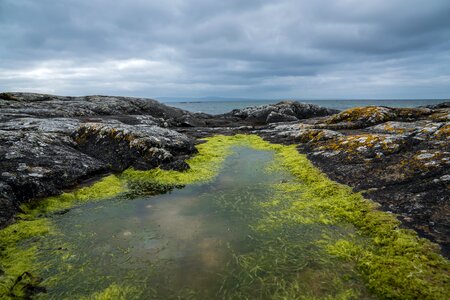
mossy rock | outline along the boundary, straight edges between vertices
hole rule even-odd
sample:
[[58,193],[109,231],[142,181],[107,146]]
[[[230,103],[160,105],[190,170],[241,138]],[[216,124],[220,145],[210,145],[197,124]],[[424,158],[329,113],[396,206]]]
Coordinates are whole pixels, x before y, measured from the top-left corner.
[[346,122],[359,123],[362,125],[367,126],[373,125],[385,122],[392,120],[396,117],[396,112],[392,109],[387,107],[375,106],[368,106],[366,107],[358,107],[349,109],[328,118],[326,121],[327,124],[334,124]]

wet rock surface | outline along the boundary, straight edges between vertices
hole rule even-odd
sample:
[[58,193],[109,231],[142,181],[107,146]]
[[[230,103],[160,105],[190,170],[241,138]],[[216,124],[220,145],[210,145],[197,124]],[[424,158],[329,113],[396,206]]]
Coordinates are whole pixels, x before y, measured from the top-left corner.
[[194,145],[199,142],[198,138],[220,134],[253,133],[273,142],[297,145],[300,152],[307,154],[312,162],[336,181],[347,184],[381,204],[382,209],[398,214],[404,226],[414,229],[442,246],[444,255],[450,256],[450,200],[449,196],[450,178],[450,109],[448,103],[417,108],[363,107],[342,112],[287,100],[274,105],[247,108],[216,116],[192,113],[164,105],[154,100],[137,98],[95,96],[71,97],[18,93],[2,93],[0,99],[0,225],[4,226],[11,222],[21,203],[60,193],[63,189],[75,186],[84,180],[110,172],[119,172],[129,167],[140,169],[160,168],[182,170],[189,168],[184,160],[196,151]]

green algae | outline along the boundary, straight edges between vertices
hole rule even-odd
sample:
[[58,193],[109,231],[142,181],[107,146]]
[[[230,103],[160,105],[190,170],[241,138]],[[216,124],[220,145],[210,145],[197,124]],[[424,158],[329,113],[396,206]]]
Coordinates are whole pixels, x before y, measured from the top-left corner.
[[[7,299],[11,299],[25,296],[27,292],[26,286],[35,286],[39,283],[32,274],[36,274],[39,270],[39,266],[35,261],[37,249],[36,245],[23,246],[19,246],[19,244],[30,239],[47,234],[52,232],[53,228],[50,220],[46,218],[32,220],[21,220],[7,227],[0,231],[0,269],[4,272],[0,277],[0,295]],[[24,280],[26,273],[29,281]]]
[[[192,168],[184,172],[169,171],[157,169],[148,171],[127,170],[119,176],[108,177],[90,187],[83,188],[44,200],[41,205],[33,207],[25,206],[23,220],[0,231],[2,268],[5,273],[0,279],[0,293],[7,294],[16,278],[26,271],[37,271],[38,267],[34,262],[36,247],[20,248],[19,243],[52,231],[51,220],[39,216],[69,208],[84,202],[109,198],[126,191],[126,186],[136,182],[147,182],[170,186],[200,183],[210,181],[217,175],[226,156],[230,154],[233,146],[245,146],[260,150],[275,151],[275,161],[267,171],[283,170],[289,172],[294,178],[290,181],[273,184],[273,195],[257,204],[244,208],[243,215],[251,212],[250,207],[257,211],[252,229],[260,245],[257,250],[243,255],[236,255],[234,267],[238,268],[237,274],[224,278],[224,289],[235,284],[235,293],[224,295],[230,298],[254,296],[256,298],[269,296],[276,299],[314,299],[313,294],[299,297],[300,292],[315,286],[315,281],[330,277],[329,270],[320,268],[331,263],[343,264],[341,269],[350,280],[362,277],[370,291],[379,297],[399,299],[450,299],[449,280],[450,262],[442,257],[437,246],[425,239],[419,238],[415,232],[399,228],[400,224],[395,215],[378,210],[378,206],[347,186],[332,181],[311,164],[305,156],[298,153],[295,147],[271,144],[256,136],[238,135],[234,136],[216,136],[197,146],[200,153],[187,161]],[[308,248],[292,237],[292,231],[309,226],[340,226],[344,224],[352,224],[356,230],[342,233],[338,236],[323,235]],[[333,299],[357,299],[366,292],[350,288],[340,279],[332,285]],[[89,299],[109,299],[113,295],[120,299],[121,295],[133,294],[132,289],[113,284],[103,291],[93,294]],[[295,275],[306,264],[312,264],[318,269],[311,272],[311,281],[299,282]],[[318,260],[306,261],[296,255],[302,252]],[[276,235],[278,239],[267,239]]]
[[[437,246],[425,239],[419,238],[416,233],[410,230],[400,229],[400,223],[393,214],[380,211],[374,203],[366,199],[360,194],[353,192],[351,188],[337,183],[330,180],[309,162],[305,156],[298,153],[294,146],[287,146],[272,145],[260,140],[255,140],[258,149],[274,149],[277,153],[277,165],[290,171],[295,177],[294,183],[279,184],[277,188],[279,192],[270,202],[286,207],[276,213],[272,213],[259,224],[260,230],[268,231],[287,223],[292,222],[300,224],[320,223],[325,224],[339,224],[339,222],[348,222],[357,228],[357,234],[366,237],[366,244],[356,245],[347,241],[339,241],[332,246],[325,238],[324,244],[329,253],[349,262],[355,263],[356,267],[366,279],[367,285],[374,293],[381,297],[403,299],[419,298],[424,299],[444,299],[450,297],[449,280],[450,262],[442,257]],[[298,193],[293,201],[285,201],[290,198],[287,194],[294,195]],[[291,202],[287,208],[285,202]],[[348,247],[342,247],[345,243]]]
[[125,191],[126,189],[126,184],[115,175],[109,175],[90,186],[83,187],[70,192],[65,192],[60,195],[46,198],[38,202],[28,203],[21,206],[22,211],[24,211],[23,217],[25,218],[34,217],[38,215],[52,213],[69,209],[84,202],[104,200],[115,196]]
[[191,168],[184,172],[168,170],[163,170],[158,168],[146,171],[142,171],[131,169],[125,170],[120,177],[128,181],[151,181],[166,185],[182,185],[207,182],[212,180],[218,173],[223,162],[228,155],[231,154],[231,147],[237,143],[233,142],[239,140],[232,137],[220,136],[216,136],[205,140],[208,142],[196,146],[199,153],[187,161]]
[[112,284],[105,289],[99,292],[94,293],[89,296],[78,298],[81,300],[110,300],[112,299],[116,300],[120,300],[139,299],[140,292],[138,288],[126,286],[121,286],[117,284]]
[[[438,246],[426,240],[418,237],[415,232],[400,228],[400,223],[394,215],[378,210],[378,205],[366,199],[360,193],[354,193],[350,187],[333,182],[311,164],[305,156],[298,153],[295,146],[285,146],[268,143],[256,136],[235,135],[230,137],[226,136],[217,136],[207,139],[207,143],[203,144],[194,160],[189,161],[192,170],[184,173],[160,170],[148,171],[138,171],[130,170],[125,172],[125,177],[152,180],[167,184],[188,184],[212,179],[218,171],[224,155],[228,155],[231,146],[242,145],[261,150],[271,150],[276,152],[276,161],[273,168],[288,170],[295,178],[294,182],[273,186],[279,192],[270,201],[263,203],[268,207],[272,206],[272,211],[256,225],[256,229],[267,233],[290,222],[296,224],[337,224],[347,222],[355,226],[358,230],[356,234],[366,237],[366,244],[358,245],[342,239],[334,244],[324,238],[321,242],[326,251],[338,258],[353,263],[364,277],[370,290],[381,297],[404,299],[419,298],[428,299],[441,299],[450,297],[449,284],[449,262],[439,254]],[[275,206],[283,206],[283,209],[273,210]],[[295,197],[290,201],[286,201],[290,197]],[[277,259],[275,253],[272,259]]]
[[[124,191],[124,184],[116,175],[111,175],[104,178],[90,186],[80,188],[70,192],[65,192],[60,195],[47,198],[35,203],[28,203],[21,206],[22,213],[18,215],[19,221],[1,230],[0,231],[0,268],[4,273],[0,278],[0,295],[5,295],[10,298],[20,297],[24,296],[26,292],[25,285],[34,286],[40,284],[33,275],[39,272],[40,266],[36,262],[36,254],[38,249],[36,245],[27,245],[28,240],[29,241],[50,233],[54,233],[53,225],[51,219],[42,216],[47,214],[68,209],[83,202],[92,201],[96,201],[110,198]],[[18,278],[22,278],[24,274],[30,274],[32,282],[18,282]]]

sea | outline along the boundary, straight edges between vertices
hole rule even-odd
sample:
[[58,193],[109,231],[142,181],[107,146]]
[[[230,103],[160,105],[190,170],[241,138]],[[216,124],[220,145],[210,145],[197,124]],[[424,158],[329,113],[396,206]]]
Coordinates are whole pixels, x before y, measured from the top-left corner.
[[[211,114],[220,114],[228,112],[234,109],[238,109],[252,106],[272,104],[282,101],[278,99],[273,100],[228,100],[224,101],[218,100],[210,101],[206,100],[198,101],[168,101],[160,100],[167,105],[179,108],[193,112],[201,112]],[[321,106],[340,110],[344,110],[349,108],[376,105],[377,106],[402,107],[415,107],[436,104],[450,100],[434,99],[416,99],[414,100],[295,100],[304,103],[315,104]]]

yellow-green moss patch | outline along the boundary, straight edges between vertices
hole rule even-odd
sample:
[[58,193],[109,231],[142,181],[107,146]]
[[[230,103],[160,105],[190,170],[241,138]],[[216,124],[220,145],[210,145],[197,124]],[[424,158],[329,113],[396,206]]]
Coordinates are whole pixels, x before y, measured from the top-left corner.
[[99,292],[94,293],[89,296],[85,297],[81,297],[80,300],[123,300],[139,299],[139,293],[140,295],[139,289],[135,288],[136,287],[121,286],[117,284],[112,284],[105,289]]
[[40,201],[22,205],[21,208],[25,213],[22,217],[27,218],[31,216],[59,211],[70,208],[78,204],[89,201],[97,201],[113,197],[125,191],[126,189],[126,183],[122,181],[115,175],[110,175],[102,179],[90,186],[80,188],[70,192],[65,192],[60,195],[49,197]]
[[207,142],[197,146],[198,154],[186,162],[190,165],[190,169],[184,172],[180,172],[168,170],[163,170],[159,168],[147,171],[141,171],[130,169],[123,172],[122,177],[126,180],[155,181],[160,184],[175,185],[183,185],[201,182],[206,182],[212,180],[217,174],[224,160],[231,152],[231,147],[255,139],[252,135],[248,137],[248,141],[239,136],[234,136],[230,137],[226,136],[216,136],[206,139]]
[[371,106],[365,107],[357,107],[348,109],[342,112],[332,116],[328,118],[326,122],[329,124],[334,124],[342,122],[352,122],[363,121],[369,124],[373,124],[380,123],[392,120],[396,116],[393,110],[389,108],[385,107]]
[[360,153],[366,152],[372,149],[376,151],[378,155],[382,154],[387,155],[397,152],[406,142],[406,139],[402,136],[395,136],[384,134],[358,134],[360,135],[355,135],[339,137],[337,139],[329,140],[317,149],[325,150],[341,151],[351,156]]
[[1,230],[0,231],[0,269],[4,272],[0,277],[0,299],[15,299],[26,295],[25,285],[30,284],[36,285],[39,283],[34,279],[39,270],[39,267],[35,260],[37,248],[33,245],[21,245],[31,239],[52,232],[53,228],[50,220],[45,218],[33,220],[21,220]]

